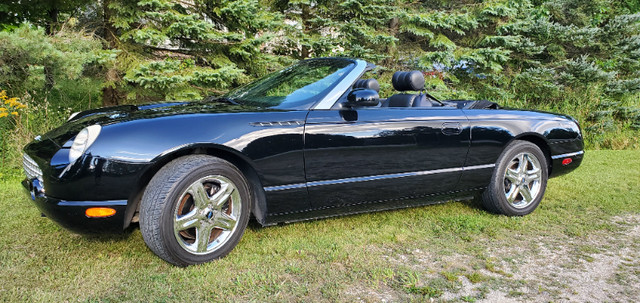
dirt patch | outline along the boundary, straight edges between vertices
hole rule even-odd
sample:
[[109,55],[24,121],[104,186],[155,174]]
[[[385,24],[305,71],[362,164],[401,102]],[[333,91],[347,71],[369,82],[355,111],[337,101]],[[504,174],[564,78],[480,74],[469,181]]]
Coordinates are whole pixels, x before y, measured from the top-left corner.
[[348,297],[361,302],[382,302],[411,301],[416,299],[416,294],[424,296],[421,300],[429,302],[617,302],[632,302],[640,298],[640,213],[621,217],[614,217],[611,221],[612,228],[586,237],[559,236],[537,237],[517,235],[508,240],[499,240],[478,239],[478,245],[485,247],[483,254],[475,255],[453,253],[449,255],[435,255],[427,250],[416,249],[401,253],[386,252],[386,261],[403,270],[394,273],[393,282],[380,285],[361,285],[349,291]]
[[348,290],[346,294],[350,297],[351,301],[356,302],[396,302],[397,298],[393,290],[389,288],[374,290],[370,288],[361,287],[357,288]]
[[528,243],[522,241],[517,245],[498,245],[487,249],[491,260],[495,260],[498,266],[492,266],[503,272],[494,282],[493,287],[478,302],[532,301],[539,302],[547,301],[568,302],[603,302],[634,301],[640,298],[640,214],[622,217],[615,217],[612,223],[616,227],[613,231],[590,236],[585,239],[575,239],[568,237],[562,239],[540,237]]

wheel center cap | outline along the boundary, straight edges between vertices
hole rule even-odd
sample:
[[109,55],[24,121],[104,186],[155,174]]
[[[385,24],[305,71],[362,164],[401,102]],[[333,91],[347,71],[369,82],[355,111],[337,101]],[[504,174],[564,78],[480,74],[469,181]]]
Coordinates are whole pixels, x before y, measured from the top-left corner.
[[213,211],[208,211],[205,216],[206,216],[207,219],[211,219],[215,216],[214,215]]

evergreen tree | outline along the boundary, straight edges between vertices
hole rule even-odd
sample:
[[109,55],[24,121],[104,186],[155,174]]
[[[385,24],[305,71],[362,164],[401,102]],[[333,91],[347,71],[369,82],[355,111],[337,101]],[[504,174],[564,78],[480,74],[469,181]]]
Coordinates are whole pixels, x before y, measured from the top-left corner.
[[105,9],[110,12],[108,21],[115,30],[114,36],[118,39],[117,47],[123,50],[121,61],[122,84],[126,84],[130,99],[184,99],[199,98],[205,95],[219,93],[267,71],[269,63],[276,61],[274,57],[261,51],[272,37],[267,29],[274,27],[278,20],[278,16],[262,10],[258,1],[240,1],[200,0],[191,2],[170,0],[145,0],[134,2],[119,0],[111,0]]
[[65,30],[59,32],[54,36],[46,35],[43,29],[35,27],[29,24],[23,24],[11,31],[0,32],[0,87],[11,95],[19,96],[36,94],[42,90],[42,85],[45,80],[43,76],[46,67],[50,67],[53,79],[67,79],[74,80],[88,74],[86,70],[88,66],[100,66],[109,63],[115,56],[114,52],[101,51],[101,42],[92,35],[84,32],[69,31]]
[[607,0],[588,2],[577,0],[554,0],[535,5],[529,1],[496,0],[480,4],[444,1],[424,3],[406,10],[401,14],[399,35],[402,52],[412,54],[406,65],[421,69],[431,70],[440,75],[433,84],[443,89],[445,95],[452,92],[447,86],[474,92],[481,98],[527,98],[540,101],[549,101],[561,98],[564,88],[577,88],[587,85],[604,85],[603,93],[622,95],[640,91],[638,69],[640,14],[629,14],[629,9]]
[[390,32],[389,25],[396,12],[396,1],[390,0],[351,0],[347,1],[299,0],[275,0],[271,6],[286,17],[286,26],[282,28],[280,38],[283,49],[276,49],[277,53],[291,56],[298,59],[326,56],[342,56],[362,58],[376,62],[389,57],[389,50],[394,47],[396,39]]
[[[56,33],[60,25],[59,18],[59,14],[67,15],[79,12],[79,8],[88,2],[88,0],[10,0],[0,5],[0,29],[6,29],[15,28],[20,22],[28,21],[36,25],[44,27],[45,31],[47,35],[52,35]],[[47,93],[52,89],[55,84],[55,79],[54,75],[56,72],[50,64],[44,64],[44,72],[45,78],[44,89]]]
[[59,15],[73,15],[79,13],[89,1],[87,0],[5,0],[0,5],[0,29],[16,28],[22,22],[27,21],[33,24],[44,27],[48,34],[54,33],[59,25]]

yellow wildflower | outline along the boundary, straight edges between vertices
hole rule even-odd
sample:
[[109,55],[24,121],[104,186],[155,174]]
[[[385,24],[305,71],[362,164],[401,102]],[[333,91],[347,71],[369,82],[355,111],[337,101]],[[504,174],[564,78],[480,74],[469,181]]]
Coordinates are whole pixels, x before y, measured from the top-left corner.
[[8,97],[5,90],[0,90],[0,105],[5,105],[4,107],[0,107],[0,118],[10,116],[8,115],[19,116],[18,110],[21,109],[26,108],[26,105],[19,102],[19,98],[15,97],[11,98]]
[[16,107],[20,104],[17,100],[19,99],[17,98],[13,97],[15,98],[11,98],[6,101],[7,102],[8,102],[11,107]]

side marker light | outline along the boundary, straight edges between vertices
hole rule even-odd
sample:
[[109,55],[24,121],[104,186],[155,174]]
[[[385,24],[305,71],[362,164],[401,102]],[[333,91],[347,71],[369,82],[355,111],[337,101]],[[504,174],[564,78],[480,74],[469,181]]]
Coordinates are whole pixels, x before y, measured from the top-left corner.
[[87,217],[92,218],[102,218],[109,217],[115,215],[116,211],[115,209],[103,207],[93,207],[95,208],[90,208],[86,209],[85,213]]
[[565,166],[570,164],[571,162],[572,164],[572,159],[570,158],[566,158],[562,160],[562,165]]

